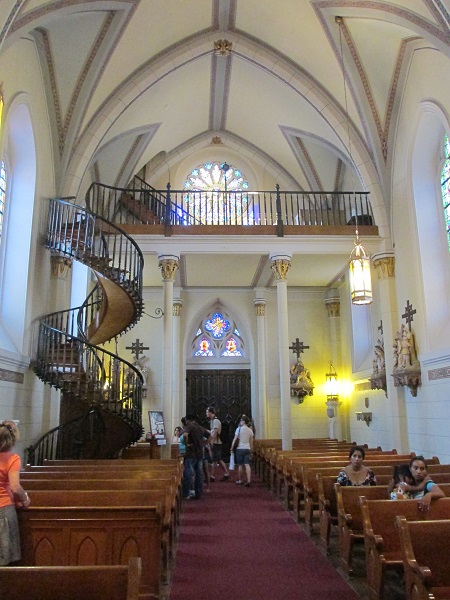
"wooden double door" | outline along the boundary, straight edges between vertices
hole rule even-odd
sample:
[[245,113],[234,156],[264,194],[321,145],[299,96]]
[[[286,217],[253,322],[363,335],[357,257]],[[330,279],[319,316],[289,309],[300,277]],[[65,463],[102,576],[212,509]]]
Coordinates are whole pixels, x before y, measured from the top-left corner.
[[250,370],[240,369],[229,369],[225,370],[187,370],[186,377],[186,413],[194,414],[197,418],[199,423],[209,429],[209,424],[206,414],[207,407],[213,406],[222,424],[223,458],[228,463],[231,442],[243,413],[252,419],[251,402],[251,387]]

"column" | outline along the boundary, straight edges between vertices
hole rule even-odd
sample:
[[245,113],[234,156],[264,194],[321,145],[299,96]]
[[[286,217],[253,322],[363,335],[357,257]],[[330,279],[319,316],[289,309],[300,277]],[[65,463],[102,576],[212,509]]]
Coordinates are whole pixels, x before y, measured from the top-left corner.
[[172,379],[173,391],[172,418],[173,429],[180,424],[180,420],[184,413],[182,414],[183,408],[182,404],[183,398],[183,393],[181,365],[181,361],[182,351],[180,342],[181,318],[182,304],[183,302],[181,298],[175,297],[173,303],[173,307],[172,311],[173,317],[173,346],[174,350],[173,355],[173,375]]
[[383,252],[372,255],[372,262],[378,276],[381,313],[381,317],[383,325],[383,334],[386,371],[388,418],[388,424],[390,435],[390,446],[398,449],[399,453],[409,452],[409,446],[407,428],[405,396],[403,387],[394,387],[394,379],[390,376],[394,369],[393,356],[393,348],[395,333],[398,328],[398,315],[395,285],[395,258],[393,252]]
[[291,255],[273,255],[269,256],[272,262],[271,267],[275,275],[277,290],[278,335],[280,382],[281,420],[282,442],[282,450],[292,450],[291,398],[290,393],[289,348],[288,313],[287,292],[287,274],[291,264]]
[[[330,359],[338,374],[342,372],[341,347],[340,312],[340,298],[339,291],[333,288],[327,291],[327,297],[325,301],[328,315],[329,336],[330,344]],[[340,441],[346,437],[342,434],[344,430],[340,408],[343,402],[335,398],[326,400],[327,411],[327,415],[329,419],[329,437],[332,439],[336,438]]]
[[166,458],[170,457],[170,447],[173,430],[172,411],[173,398],[172,394],[173,388],[172,381],[173,367],[173,291],[175,274],[178,267],[179,256],[169,255],[163,255],[158,257],[159,261],[158,265],[161,270],[163,281],[164,309],[162,345],[163,346],[162,391],[162,408],[165,420],[166,436],[166,446],[162,453],[162,457]]
[[266,300],[260,296],[260,294],[257,290],[257,296],[254,301],[257,327],[257,379],[258,397],[256,421],[257,425],[256,434],[259,439],[267,437],[268,429],[267,407],[266,378],[267,363],[266,362],[266,319],[265,314],[266,304]]

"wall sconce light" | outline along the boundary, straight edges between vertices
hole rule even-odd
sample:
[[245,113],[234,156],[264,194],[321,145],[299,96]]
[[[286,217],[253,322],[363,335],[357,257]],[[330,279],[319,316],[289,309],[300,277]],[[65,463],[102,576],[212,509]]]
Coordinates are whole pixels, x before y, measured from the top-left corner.
[[356,412],[357,421],[365,421],[367,426],[369,427],[372,420],[372,412]]
[[337,380],[338,378],[336,370],[333,365],[331,361],[329,363],[329,370],[326,374],[326,383],[327,401],[338,401],[339,397]]

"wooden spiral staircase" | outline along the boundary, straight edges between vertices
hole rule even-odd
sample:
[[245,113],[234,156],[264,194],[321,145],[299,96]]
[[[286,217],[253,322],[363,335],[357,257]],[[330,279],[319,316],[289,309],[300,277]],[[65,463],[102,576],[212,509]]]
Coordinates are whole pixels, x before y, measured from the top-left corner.
[[143,312],[142,290],[143,256],[137,244],[121,229],[103,217],[75,204],[69,199],[50,199],[46,246],[54,254],[79,261],[90,268],[96,276],[97,282],[82,306],[44,316],[40,321],[35,372],[40,379],[61,391],[61,424],[47,433],[35,444],[28,449],[28,463],[41,465],[45,459],[111,458],[117,456],[123,448],[137,441],[142,436],[142,375],[133,365],[100,346],[132,328]]

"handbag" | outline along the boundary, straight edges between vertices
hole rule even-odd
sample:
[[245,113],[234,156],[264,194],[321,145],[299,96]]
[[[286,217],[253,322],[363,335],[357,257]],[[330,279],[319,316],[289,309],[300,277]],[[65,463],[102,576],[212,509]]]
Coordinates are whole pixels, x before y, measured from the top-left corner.
[[231,452],[230,455],[229,470],[234,470],[235,468],[235,457],[234,452]]

